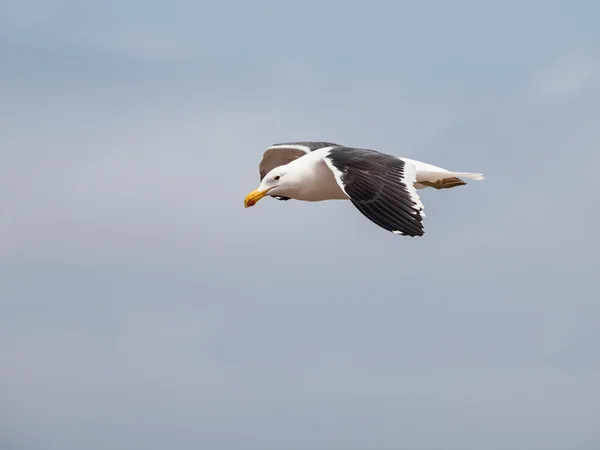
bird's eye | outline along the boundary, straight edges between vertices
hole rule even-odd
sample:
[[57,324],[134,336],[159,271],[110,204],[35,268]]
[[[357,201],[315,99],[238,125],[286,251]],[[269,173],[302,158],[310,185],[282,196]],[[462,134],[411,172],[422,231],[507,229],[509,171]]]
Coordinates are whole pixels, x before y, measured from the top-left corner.
[[280,178],[280,176],[276,176],[275,175],[274,180],[279,180]]

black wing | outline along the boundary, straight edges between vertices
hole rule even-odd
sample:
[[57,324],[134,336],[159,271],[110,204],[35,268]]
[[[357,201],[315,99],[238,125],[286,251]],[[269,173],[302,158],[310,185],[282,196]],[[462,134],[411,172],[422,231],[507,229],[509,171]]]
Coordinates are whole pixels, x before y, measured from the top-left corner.
[[325,158],[327,164],[333,172],[338,183],[358,210],[370,220],[386,230],[399,234],[409,236],[420,236],[424,235],[423,224],[423,206],[414,187],[416,172],[414,166],[394,156],[385,154],[372,150],[348,148],[339,148],[331,150]]

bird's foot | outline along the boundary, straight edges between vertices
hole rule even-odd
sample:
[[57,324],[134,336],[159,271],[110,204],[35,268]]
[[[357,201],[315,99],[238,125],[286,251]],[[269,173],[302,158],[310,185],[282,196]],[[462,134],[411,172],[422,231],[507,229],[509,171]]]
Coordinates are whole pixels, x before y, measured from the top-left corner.
[[455,177],[450,177],[448,178],[441,179],[434,182],[424,181],[418,181],[422,184],[436,189],[447,189],[459,186],[466,185],[466,183],[460,179]]

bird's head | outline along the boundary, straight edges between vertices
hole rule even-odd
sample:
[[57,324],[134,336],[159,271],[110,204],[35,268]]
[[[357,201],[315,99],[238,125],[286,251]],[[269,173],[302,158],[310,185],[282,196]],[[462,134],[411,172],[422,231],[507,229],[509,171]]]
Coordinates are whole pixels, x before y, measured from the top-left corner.
[[258,188],[247,195],[244,201],[244,206],[247,208],[253,206],[261,199],[267,195],[276,196],[286,196],[287,193],[292,185],[293,181],[287,172],[283,167],[277,167],[269,172],[262,180]]

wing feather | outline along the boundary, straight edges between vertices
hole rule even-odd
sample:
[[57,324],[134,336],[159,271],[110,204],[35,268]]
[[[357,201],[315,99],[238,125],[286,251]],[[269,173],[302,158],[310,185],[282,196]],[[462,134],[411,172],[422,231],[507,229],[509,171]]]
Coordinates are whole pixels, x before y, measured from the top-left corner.
[[325,158],[325,162],[334,174],[337,182],[358,210],[371,221],[383,228],[394,233],[409,236],[422,236],[424,232],[422,221],[424,216],[423,207],[414,186],[416,179],[416,170],[414,166],[394,156],[381,153],[373,150],[350,148],[333,148]]

